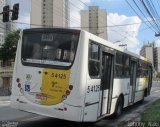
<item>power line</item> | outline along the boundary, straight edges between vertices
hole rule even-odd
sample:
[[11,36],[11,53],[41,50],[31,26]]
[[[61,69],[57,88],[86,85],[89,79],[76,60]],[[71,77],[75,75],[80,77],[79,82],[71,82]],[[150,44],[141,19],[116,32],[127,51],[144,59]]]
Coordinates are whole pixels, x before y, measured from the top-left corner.
[[[115,27],[118,26],[116,27],[121,26],[125,26],[123,25],[117,25],[113,26],[103,26],[100,28],[109,27]],[[43,26],[53,27],[54,26],[45,25],[41,25],[33,24],[29,24],[29,25]],[[73,6],[79,9],[80,9],[82,8],[78,8],[77,6],[74,6],[76,5],[72,3],[72,2],[70,2]],[[88,7],[87,5],[80,0],[80,2],[81,2]],[[18,22],[20,24],[25,24],[27,23],[22,23]],[[50,10],[52,9],[48,8],[46,8]],[[77,28],[79,27],[75,27],[73,28]],[[80,27],[78,28],[82,28],[84,27]],[[69,21],[68,18],[67,20]],[[131,24],[126,24],[129,25]],[[74,27],[69,27],[72,28]],[[86,26],[85,28],[87,28]],[[71,21],[71,20],[70,19],[70,21]],[[125,33],[126,33],[126,32],[125,31]],[[27,25],[28,25],[28,24],[27,24]]]
[[[137,23],[139,22],[136,23],[124,24],[113,25],[109,26],[98,26],[101,28],[106,27],[110,28],[108,27],[120,27],[124,26],[137,25],[138,24],[150,22],[151,21],[143,21],[141,22]],[[15,21],[13,23],[23,24],[30,25],[40,26],[44,26],[45,25],[35,24],[27,23]],[[89,27],[74,27],[77,28],[91,28]],[[49,27],[53,27],[54,26],[48,25]],[[90,27],[93,28],[98,28],[96,27]],[[68,27],[71,28],[75,28],[73,27]]]
[[[152,31],[156,33],[160,33],[160,16],[157,10],[157,7],[159,10],[160,5],[158,0],[154,1],[150,0],[132,0],[134,5],[135,5],[138,10],[142,15],[143,17],[140,16],[137,12],[133,7],[133,5],[131,6],[129,2],[126,0],[125,0],[130,7],[141,19],[146,18],[146,19],[150,25],[152,27],[150,27]],[[146,25],[148,26],[147,22]],[[149,19],[150,17],[151,19],[151,20]]]
[[[115,23],[111,23],[114,25],[110,26],[101,26],[98,28],[112,27],[119,27],[129,25],[133,25],[136,24],[134,25],[139,24],[141,23],[128,24],[118,25],[113,24]],[[71,1],[70,2],[71,6],[75,7],[73,8],[78,8],[80,10],[82,9],[80,8],[76,5],[74,5],[76,4]],[[85,3],[80,0],[77,1],[79,1],[88,8],[90,7]],[[93,27],[69,27],[72,28],[95,28]],[[100,16],[103,20],[104,17],[100,15]],[[119,31],[124,31],[122,29],[118,28],[119,29],[121,30]],[[52,26],[45,25],[45,26],[52,27]],[[121,35],[124,36],[126,36],[126,32],[125,31],[125,35]],[[37,25],[40,26],[44,26],[42,25]],[[106,18],[105,20],[107,20]],[[35,23],[34,25],[36,25]],[[131,36],[130,34],[129,36]],[[95,11],[95,10],[94,9],[94,11]],[[71,20],[70,19],[70,21],[71,21]],[[31,25],[32,25],[32,24],[31,23]],[[55,25],[55,27],[56,27],[56,26]],[[114,29],[114,31],[115,31],[115,30]],[[118,31],[117,32],[118,34]],[[120,34],[120,33],[119,32],[119,34]],[[126,38],[127,38],[128,37],[126,37]]]
[[[140,19],[143,19],[141,17],[132,6],[127,0],[125,0],[126,2],[129,6]],[[154,32],[155,32],[153,28],[152,30],[152,27],[150,29]],[[146,22],[145,24],[149,27],[150,27]],[[148,22],[149,22],[147,18],[146,17],[147,21]],[[152,24],[150,25],[152,26]]]
[[[107,26],[99,26],[102,27],[116,27],[129,25],[133,25],[147,22],[149,21],[144,21],[139,23],[126,24],[119,25]],[[31,24],[19,22],[16,23],[22,24],[33,25],[41,26],[45,26],[43,25]],[[86,28],[88,27],[83,27],[85,28]],[[86,6],[88,7],[87,4]],[[82,28],[82,27],[78,27],[81,28]],[[79,7],[79,9],[80,9],[80,8]],[[76,28],[77,28],[77,27],[76,26]]]
[[[159,30],[160,30],[154,18],[154,16],[153,16],[151,11],[154,11],[152,10],[150,11],[144,1],[141,1],[146,11],[151,18],[152,20],[153,18],[153,22],[154,22],[156,26],[155,26],[159,32]],[[152,8],[149,3],[147,3],[150,9],[152,9]],[[147,0],[147,2],[148,2],[148,1]]]
[[[153,27],[154,27],[155,30],[158,28],[153,26],[155,25],[154,24],[148,20],[148,19],[148,16],[145,16],[144,12],[143,12],[139,6],[137,5],[140,5],[136,3],[135,0],[133,0],[134,3],[143,16],[147,19],[147,21],[149,21],[150,25]],[[142,18],[141,17],[141,19],[142,19]]]
[[[107,26],[100,26],[100,28],[109,27],[118,27],[130,25],[134,25],[142,23],[141,21],[140,23],[136,23],[128,24],[117,25]],[[19,22],[16,22],[17,24],[23,24],[30,25],[43,26],[53,27],[54,26],[44,25],[31,24]],[[88,27],[69,27],[72,28],[90,28]],[[147,22],[149,21],[145,21],[143,22]],[[88,7],[85,3],[84,4]],[[81,0],[78,1],[81,1],[83,3]],[[94,28],[93,26],[92,28]],[[80,9],[80,8],[79,7],[79,9]],[[56,26],[55,25],[55,27],[56,27]],[[14,22],[14,23],[15,23],[15,22]]]
[[[80,0],[79,1],[89,8],[87,4],[86,4]],[[120,35],[125,36],[128,40],[131,40],[127,38],[128,37],[119,33]],[[114,25],[115,25],[112,21],[111,23]],[[123,30],[119,28],[119,27],[117,28],[121,30]],[[105,18],[104,20],[106,20]],[[116,33],[118,33],[117,31]],[[102,17],[103,17],[103,16],[102,15]],[[115,31],[115,30],[114,29],[114,31]],[[130,36],[130,35],[129,34],[129,36]]]
[[[155,6],[151,0],[151,5],[153,8],[154,14],[156,15],[157,19],[160,19],[160,17],[156,9],[155,10]],[[159,21],[159,23],[160,23],[160,22]]]
[[[44,25],[31,24],[19,22],[15,22],[15,21],[13,23],[22,24],[33,25],[38,26],[42,26]],[[127,37],[119,33],[123,31],[119,31],[119,32],[115,30],[111,30],[117,33],[125,38],[127,38]],[[55,27],[59,27],[57,26],[45,26],[48,27],[53,27],[51,28]],[[82,28],[80,27],[68,27],[71,28]],[[129,39],[128,38],[128,40],[129,40]]]

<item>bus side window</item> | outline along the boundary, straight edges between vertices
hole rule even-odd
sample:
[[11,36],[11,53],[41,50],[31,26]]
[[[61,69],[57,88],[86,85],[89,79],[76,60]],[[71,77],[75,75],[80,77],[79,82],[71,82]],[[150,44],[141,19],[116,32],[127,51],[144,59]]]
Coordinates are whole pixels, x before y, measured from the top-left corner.
[[118,78],[122,77],[123,75],[123,63],[122,65],[123,61],[122,63],[123,58],[123,54],[122,54],[118,52],[116,54],[116,60],[115,73],[115,77]]
[[92,42],[90,42],[89,47],[89,66],[88,64],[89,68],[89,74],[91,77],[92,78],[99,78],[100,72],[100,49],[98,45]]
[[130,74],[129,63],[130,59],[129,55],[124,54],[123,57],[123,62],[124,62],[123,66],[124,64],[123,69],[123,75],[126,77],[124,78],[129,78]]
[[148,69],[147,64],[147,63],[141,60],[140,59],[138,63],[137,74],[137,78],[141,78],[148,77],[148,72],[147,67]]
[[129,63],[130,58],[129,55],[123,54],[121,52],[117,52],[116,55],[116,62],[115,66],[116,64],[115,69],[115,77],[118,78],[129,78],[130,74]]

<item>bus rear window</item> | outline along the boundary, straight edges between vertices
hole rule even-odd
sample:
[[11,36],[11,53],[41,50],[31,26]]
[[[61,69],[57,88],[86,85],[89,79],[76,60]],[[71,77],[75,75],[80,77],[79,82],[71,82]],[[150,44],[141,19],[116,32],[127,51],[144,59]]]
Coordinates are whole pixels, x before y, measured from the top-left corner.
[[79,38],[79,34],[60,32],[38,33],[40,32],[35,33],[27,33],[23,35],[22,50],[22,62],[27,63],[37,64],[46,65],[53,65],[66,66],[70,66],[72,63],[73,62],[76,51]]

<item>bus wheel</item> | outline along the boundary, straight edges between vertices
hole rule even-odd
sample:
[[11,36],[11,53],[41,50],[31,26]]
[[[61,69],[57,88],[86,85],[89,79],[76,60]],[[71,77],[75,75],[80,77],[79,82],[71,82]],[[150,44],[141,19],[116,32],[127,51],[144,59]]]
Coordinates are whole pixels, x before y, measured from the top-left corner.
[[117,118],[122,114],[123,110],[123,100],[121,96],[120,96],[117,101],[115,110],[114,114],[114,118]]
[[145,89],[144,93],[144,97],[147,97],[147,91],[149,90]]
[[144,96],[142,99],[142,100],[139,101],[139,104],[143,104],[144,100]]
[[139,104],[143,104],[145,95],[146,94],[146,90],[145,90],[142,98],[139,102]]

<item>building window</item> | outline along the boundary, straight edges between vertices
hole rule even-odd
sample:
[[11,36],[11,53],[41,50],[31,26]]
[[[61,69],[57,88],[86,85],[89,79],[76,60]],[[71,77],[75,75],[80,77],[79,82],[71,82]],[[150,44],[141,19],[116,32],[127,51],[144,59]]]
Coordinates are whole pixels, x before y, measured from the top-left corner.
[[130,76],[129,63],[130,59],[128,55],[120,53],[121,52],[117,52],[116,54],[116,58],[115,73],[115,77],[118,78],[128,78]]

